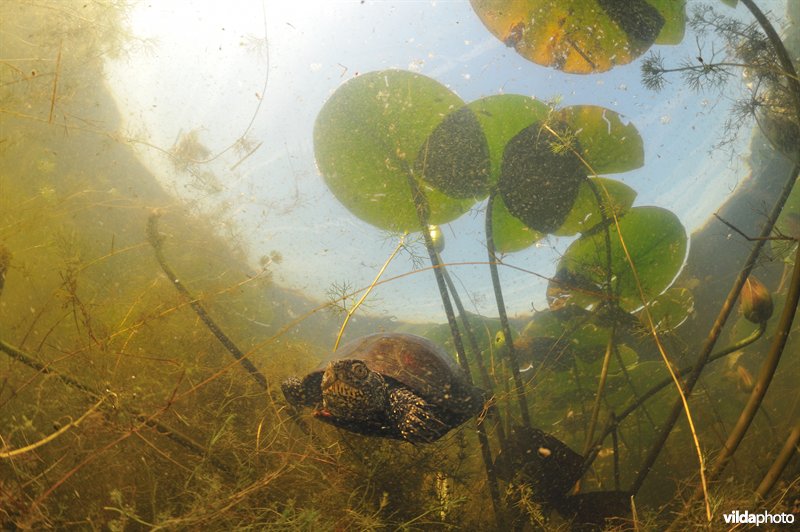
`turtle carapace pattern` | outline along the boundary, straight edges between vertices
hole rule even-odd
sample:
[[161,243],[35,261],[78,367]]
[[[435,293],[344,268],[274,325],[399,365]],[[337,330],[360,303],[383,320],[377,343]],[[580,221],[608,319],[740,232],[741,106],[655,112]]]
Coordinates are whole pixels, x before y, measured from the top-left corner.
[[481,411],[483,407],[484,392],[470,383],[462,370],[449,355],[433,342],[418,336],[399,333],[377,333],[360,338],[342,347],[316,369],[302,378],[291,377],[282,383],[282,390],[288,402],[299,407],[311,407],[316,418],[344,429],[365,435],[398,439],[416,443],[433,442]]

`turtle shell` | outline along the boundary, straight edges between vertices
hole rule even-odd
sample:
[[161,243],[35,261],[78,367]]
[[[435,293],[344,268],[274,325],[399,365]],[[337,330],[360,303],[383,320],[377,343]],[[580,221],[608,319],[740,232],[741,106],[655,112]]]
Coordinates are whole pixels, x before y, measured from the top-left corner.
[[469,383],[465,374],[452,358],[441,347],[427,339],[415,335],[400,333],[377,333],[359,338],[341,347],[319,366],[315,372],[323,373],[329,362],[336,360],[354,359],[363,361],[371,370],[381,374],[390,385],[395,381],[409,389],[427,401],[455,414],[473,415],[482,409],[482,391]]

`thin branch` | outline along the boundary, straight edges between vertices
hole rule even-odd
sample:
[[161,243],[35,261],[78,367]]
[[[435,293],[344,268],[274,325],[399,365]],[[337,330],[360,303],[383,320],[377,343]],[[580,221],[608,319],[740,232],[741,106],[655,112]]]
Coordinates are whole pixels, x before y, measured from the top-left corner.
[[405,239],[408,233],[406,232],[401,237],[396,247],[384,263],[372,282],[352,308],[348,310],[341,326],[334,345],[333,351],[337,350],[346,327],[351,317],[366,299],[374,288],[379,282],[386,269],[393,260],[405,245]]
[[267,379],[235,344],[214,321],[200,303],[199,299],[193,296],[176,275],[166,261],[162,251],[163,238],[158,229],[159,212],[153,212],[148,219],[147,230],[147,238],[154,250],[159,265],[178,292],[189,300],[190,305],[206,326],[226,349],[264,390],[269,390]]
[[744,238],[749,241],[771,240],[782,241],[796,241],[797,238],[785,236],[754,237],[749,236],[736,227],[732,224],[724,219],[716,213],[713,215],[721,222],[735,232]]

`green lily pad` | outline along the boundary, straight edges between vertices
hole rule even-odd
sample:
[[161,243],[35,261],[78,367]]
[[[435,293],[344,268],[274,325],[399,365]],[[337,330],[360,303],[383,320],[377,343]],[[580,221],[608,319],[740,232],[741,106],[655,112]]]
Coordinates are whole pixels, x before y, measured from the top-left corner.
[[[572,208],[578,194],[580,183],[586,179],[586,168],[570,147],[564,147],[566,124],[553,123],[546,127],[537,122],[524,129],[508,142],[505,149],[499,183],[499,190],[508,211],[532,229],[545,233],[552,232],[561,226]],[[580,146],[574,140],[571,147],[581,154]]]
[[609,221],[613,211],[619,217],[630,209],[637,195],[636,191],[624,183],[619,181],[606,178],[591,178],[581,183],[573,206],[560,228],[553,233],[559,236],[569,236],[579,233],[585,233],[602,223],[603,219],[596,195],[591,188],[593,183],[601,198],[602,204]]
[[[657,207],[635,207],[619,219],[620,230],[646,299],[651,300],[668,288],[684,264],[687,245],[686,232],[679,219],[670,211]],[[548,298],[553,309],[572,304],[585,309],[595,309],[604,299],[606,294],[605,285],[608,273],[606,247],[604,230],[580,238],[570,245],[558,265],[556,277],[548,288]],[[639,308],[643,304],[633,272],[621,244],[616,226],[609,227],[611,246],[610,261],[612,292],[617,298],[616,303],[625,311],[630,312]]]
[[490,166],[488,145],[481,125],[470,107],[462,107],[449,115],[439,124],[421,148],[414,165],[415,175],[420,176],[428,183],[451,197],[464,199],[468,198],[479,199],[487,194]]
[[566,72],[583,74],[606,71],[619,64],[627,64],[646,51],[660,36],[665,25],[664,15],[670,16],[671,10],[660,10],[653,1],[637,0],[518,0],[511,2],[507,0],[471,0],[472,7],[489,30],[509,47],[513,47],[522,56],[538,64],[553,67]]
[[665,45],[672,45],[680,43],[683,39],[685,32],[686,17],[685,12],[685,0],[649,0],[650,4],[657,9],[664,19],[665,23],[656,39],[656,44]]
[[508,211],[500,196],[494,196],[492,211],[492,225],[495,250],[500,253],[508,253],[521,250],[530,246],[543,237],[544,233],[531,229]]
[[362,74],[342,85],[324,105],[317,117],[314,132],[315,157],[320,171],[327,185],[339,201],[357,217],[380,228],[393,231],[419,231],[419,225],[408,177],[416,178],[429,204],[429,223],[440,224],[453,220],[468,210],[475,200],[453,198],[422,181],[414,173],[416,159],[439,125],[453,112],[463,107],[461,99],[443,85],[424,76],[397,69]]
[[[692,292],[686,288],[671,287],[663,293],[654,298],[649,305],[649,311],[658,332],[668,332],[674,330],[686,321],[694,310],[694,300]],[[639,318],[645,327],[649,327],[643,311],[639,311]]]
[[470,102],[467,106],[473,110],[483,129],[488,144],[491,163],[491,182],[496,183],[499,178],[504,150],[508,142],[521,131],[535,122],[543,121],[549,113],[549,106],[533,98],[521,95],[508,94],[490,96]]
[[614,111],[597,106],[588,105],[569,106],[560,111],[560,117],[569,127],[580,144],[582,156],[596,175],[629,171],[641,167],[644,163],[644,154],[643,141],[634,124],[623,124],[620,115]]

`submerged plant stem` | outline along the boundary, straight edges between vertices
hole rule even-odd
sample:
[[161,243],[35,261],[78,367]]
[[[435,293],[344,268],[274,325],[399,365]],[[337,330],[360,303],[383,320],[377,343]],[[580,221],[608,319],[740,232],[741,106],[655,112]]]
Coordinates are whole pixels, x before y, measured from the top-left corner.
[[794,426],[794,427],[775,461],[768,471],[756,490],[756,500],[763,500],[772,488],[782,473],[786,466],[797,451],[798,444],[800,444],[800,422]]
[[34,450],[54,440],[72,428],[77,426],[90,415],[99,408],[106,399],[103,397],[98,401],[76,420],[70,422],[51,434],[38,441],[20,448],[15,449],[8,451],[0,451],[0,458],[11,458]]
[[709,474],[711,480],[716,479],[728,464],[745,435],[760,406],[775,373],[788,337],[796,312],[798,301],[800,297],[800,246],[796,253],[792,279],[778,324],[767,357],[763,363],[756,381],[747,403],[741,413],[739,418],[719,454]]
[[366,299],[377,284],[388,266],[391,262],[405,245],[407,232],[403,234],[394,250],[387,259],[373,281],[364,292],[361,297],[351,309],[349,309],[341,326],[334,345],[333,351],[337,350],[345,329],[351,317]]
[[[693,371],[685,383],[684,389],[687,396],[691,393],[701,374],[711,352],[729,316],[745,282],[753,268],[765,242],[764,238],[768,237],[790,194],[800,171],[800,166],[794,165],[779,197],[769,215],[759,236],[760,240],[756,241],[729,293],[709,334],[702,347]],[[790,57],[779,36],[769,21],[752,0],[742,0],[743,4],[748,8],[764,30],[782,66],[793,100],[797,116],[800,116],[800,83]],[[636,493],[641,487],[664,446],[681,413],[681,404],[676,403],[664,424],[647,456],[639,469],[639,473],[632,486],[632,492]]]
[[[453,340],[458,356],[460,365],[464,371],[470,383],[472,383],[472,377],[450,298],[442,270],[442,266],[435,248],[428,228],[430,224],[428,217],[429,207],[423,192],[421,191],[411,170],[407,167],[406,172],[408,182],[421,230],[433,269]],[[501,505],[496,472],[494,467],[490,445],[483,423],[479,421],[475,425],[488,481],[488,485],[497,524],[500,529],[504,529],[505,521]]]
[[[471,349],[475,357],[475,362],[478,367],[481,377],[482,383],[488,393],[493,395],[493,384],[482,358],[480,349],[477,342],[472,325],[469,320],[469,318],[450,275],[443,262],[441,268],[446,283],[460,317],[464,326],[465,333]],[[487,414],[495,423],[497,433],[501,451],[508,455],[507,441],[501,413],[496,403],[492,402],[487,406]],[[441,264],[441,260],[437,252],[437,257]]]
[[607,344],[595,399],[585,443],[583,454],[585,457],[592,447],[592,442],[597,424],[598,420],[611,358],[614,347],[614,328],[612,328]]
[[158,229],[158,220],[161,213],[153,212],[148,219],[147,232],[148,240],[154,250],[158,263],[170,281],[179,293],[188,299],[192,308],[211,332],[226,349],[264,390],[269,390],[267,379],[235,344],[212,319],[201,304],[198,298],[194,297],[183,284],[167,263],[162,251],[163,239]]
[[492,191],[488,197],[486,211],[485,232],[490,272],[500,320],[502,329],[506,339],[507,352],[517,399],[524,428],[531,429],[531,423],[526,396],[520,373],[518,359],[514,345],[513,338],[504,302],[497,265],[498,261],[494,244],[492,220],[492,206],[496,191]]

